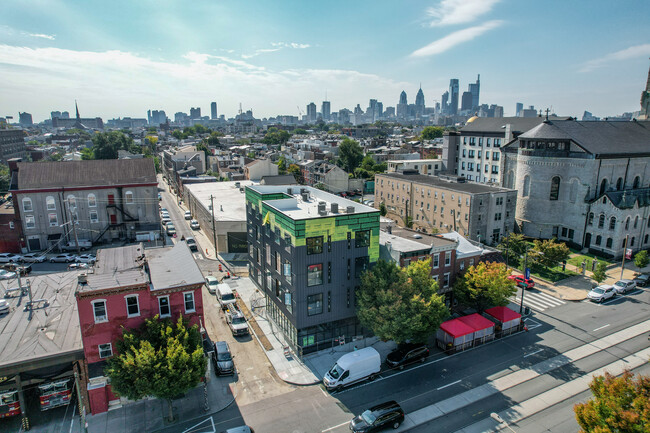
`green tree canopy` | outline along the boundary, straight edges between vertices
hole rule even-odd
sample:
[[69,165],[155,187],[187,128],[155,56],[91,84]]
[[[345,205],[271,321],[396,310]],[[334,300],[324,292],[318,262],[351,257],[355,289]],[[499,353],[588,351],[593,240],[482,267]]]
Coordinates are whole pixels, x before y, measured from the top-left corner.
[[135,146],[132,138],[119,131],[113,131],[109,132],[102,132],[95,134],[92,138],[94,159],[118,159],[118,151],[121,149],[129,151],[136,151],[133,153],[138,153],[142,150],[139,146]]
[[8,191],[10,179],[10,173],[9,168],[8,166],[4,164],[0,164],[0,193],[4,193]]
[[558,242],[554,239],[547,240],[535,240],[533,249],[529,253],[529,258],[536,264],[544,266],[548,268],[556,266],[561,262],[567,260],[570,255],[570,250],[563,242]]
[[186,321],[181,316],[175,324],[169,320],[159,320],[157,316],[152,319],[146,319],[140,328],[133,330],[124,330],[122,338],[116,341],[117,354],[110,358],[105,372],[111,380],[112,390],[116,395],[126,397],[131,400],[138,400],[148,396],[152,396],[167,400],[170,421],[173,417],[171,400],[195,387],[205,374],[207,362],[203,352],[201,336],[196,325],[189,327]]
[[280,157],[277,163],[278,167],[279,174],[285,174],[287,169],[286,160],[283,155],[283,157]]
[[293,134],[296,135],[306,135],[308,134],[307,130],[301,128],[297,128],[293,130]]
[[650,259],[648,256],[648,252],[645,250],[640,250],[634,257],[634,265],[640,268],[644,268],[646,266],[650,263]]
[[592,275],[592,278],[599,284],[606,279],[606,263],[601,261],[596,265],[596,267]]
[[275,127],[270,127],[262,140],[263,143],[271,145],[278,145],[286,143],[289,139],[290,135],[287,131],[283,130],[279,130],[279,129]]
[[387,213],[387,209],[385,203],[382,201],[379,206],[380,214],[382,216],[386,216]]
[[508,235],[503,237],[499,245],[499,248],[504,250],[508,249],[509,255],[515,255],[520,256],[524,254],[526,250],[527,243],[523,235],[524,234],[519,234],[510,232]]
[[441,324],[449,315],[449,311],[444,302],[443,297],[437,294],[438,284],[430,275],[431,265],[430,260],[413,262],[405,269],[399,269],[395,263],[379,260],[372,270],[366,272],[362,275],[360,288],[357,292],[358,309],[357,314],[362,324],[373,331],[383,341],[392,340],[399,344],[409,341],[416,342],[426,342],[430,336],[434,334]]
[[301,170],[299,166],[295,164],[290,164],[288,168],[287,169],[287,173],[293,175],[296,181],[300,184],[304,184],[304,181]]
[[339,152],[338,163],[343,169],[349,173],[354,173],[355,168],[359,167],[363,159],[363,150],[357,141],[347,138],[344,138],[339,146]]
[[504,306],[508,304],[511,296],[515,295],[516,292],[515,281],[508,279],[510,272],[503,263],[489,262],[490,263],[480,262],[479,264],[471,267],[455,282],[453,290],[454,294],[461,303],[472,307],[480,313],[486,309],[493,306]]
[[82,160],[90,160],[94,159],[94,154],[92,149],[90,148],[83,148],[81,151]]
[[621,377],[616,377],[607,372],[602,376],[595,377],[589,385],[594,397],[585,403],[579,403],[574,406],[577,421],[581,429],[580,433],[645,433],[650,431],[650,377],[639,374],[635,377],[631,372],[626,370]]
[[443,136],[444,128],[441,127],[427,126],[422,131],[420,136],[421,140],[432,140],[436,138],[440,138]]

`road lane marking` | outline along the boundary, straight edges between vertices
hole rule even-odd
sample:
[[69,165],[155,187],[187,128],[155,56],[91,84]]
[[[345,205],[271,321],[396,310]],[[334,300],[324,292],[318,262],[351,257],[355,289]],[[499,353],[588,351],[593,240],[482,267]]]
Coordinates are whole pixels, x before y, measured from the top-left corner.
[[451,383],[438,388],[436,389],[439,390],[452,386],[461,382],[461,380],[457,380],[457,381]]
[[607,324],[603,326],[597,328],[592,331],[593,332],[606,328],[610,326],[610,324]]
[[546,349],[540,349],[536,351],[528,354],[523,356],[525,357],[523,358],[530,356],[531,356],[544,351]]
[[348,422],[350,421],[346,421],[336,426],[328,428],[322,431],[321,433],[324,433],[335,429],[343,426],[350,423]]

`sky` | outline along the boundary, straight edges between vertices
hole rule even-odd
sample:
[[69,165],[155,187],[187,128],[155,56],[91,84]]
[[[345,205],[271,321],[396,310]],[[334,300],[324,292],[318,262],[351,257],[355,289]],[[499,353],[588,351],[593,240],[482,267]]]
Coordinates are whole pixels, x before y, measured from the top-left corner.
[[0,117],[24,111],[32,113],[35,121],[43,121],[54,110],[73,112],[76,98],[82,117],[146,117],[147,109],[164,109],[169,117],[199,105],[203,115],[210,115],[210,102],[217,101],[219,113],[232,118],[241,106],[259,118],[280,115],[298,115],[311,102],[331,101],[332,112],[359,105],[365,110],[371,97],[383,102],[384,107],[396,105],[403,89],[412,103],[421,84],[427,107],[439,102],[451,78],[459,78],[461,94],[481,74],[481,103],[504,105],[505,115],[514,115],[516,101],[565,115],[581,116],[585,110],[602,117],[637,111],[650,66],[650,1],[644,0],[437,0],[275,1],[195,0],[23,0],[4,3],[0,17]]

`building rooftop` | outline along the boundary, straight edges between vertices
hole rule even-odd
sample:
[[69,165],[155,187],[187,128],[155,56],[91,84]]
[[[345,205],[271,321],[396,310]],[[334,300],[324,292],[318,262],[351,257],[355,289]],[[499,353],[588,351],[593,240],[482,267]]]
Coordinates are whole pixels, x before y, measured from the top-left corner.
[[[398,244],[402,245],[406,248],[412,248],[404,252],[442,247],[455,246],[455,241],[441,237],[440,235],[428,234],[396,226],[391,219],[390,224],[383,221],[380,224],[381,228],[380,233],[380,244],[385,240],[390,240],[394,247],[393,237]],[[390,226],[391,233],[388,232]]]
[[[461,129],[461,133],[470,132],[477,132],[500,133],[505,134],[505,125],[510,123],[512,132],[525,132],[537,126],[543,122],[545,118],[541,117],[533,117],[531,118],[515,117],[489,118],[485,117],[477,117],[472,122],[468,123]],[[561,117],[549,116],[549,119],[555,120],[566,119],[569,117]]]
[[144,268],[144,257],[143,253],[144,249],[142,244],[138,244],[123,247],[107,248],[99,249],[96,256],[97,260],[91,271],[87,275],[85,284],[79,284],[78,289],[79,293],[86,293],[98,290],[118,288],[123,288],[147,284],[149,280]]
[[[467,257],[475,256],[483,254],[486,249],[478,246],[471,242],[467,239],[455,231],[451,231],[451,232],[438,235],[444,238],[457,242],[458,246],[456,250],[456,258],[461,259]],[[493,250],[489,250],[490,252]]]
[[69,188],[101,186],[136,185],[156,185],[157,181],[153,159],[149,158],[139,159],[92,160],[82,161],[37,162],[22,162],[17,164],[18,173],[13,175],[11,190],[23,190],[53,188]]
[[411,164],[416,163],[422,163],[426,164],[431,163],[437,163],[439,164],[443,161],[439,159],[412,159],[408,160],[389,160],[385,162],[391,163],[402,164],[407,163]]
[[481,194],[514,191],[510,189],[478,183],[468,182],[460,182],[448,180],[446,178],[438,176],[431,176],[407,173],[405,169],[405,173],[384,173],[376,175],[391,178],[397,180],[408,181],[428,185],[433,187],[440,188],[472,194]]
[[193,285],[200,285],[204,283],[204,278],[194,259],[190,250],[185,242],[178,242],[172,247],[146,249],[146,254],[151,280],[153,290],[160,290]]
[[[211,202],[210,197],[214,196],[214,215],[216,221],[246,221],[246,206],[244,193],[239,190],[248,186],[255,185],[254,181],[243,180],[235,182],[234,181],[226,182],[214,182],[202,184],[185,184],[183,187],[192,193],[200,204],[209,212]],[[241,187],[236,187],[237,183]]]
[[25,363],[29,363],[34,368],[46,367],[48,359],[67,356],[73,359],[82,359],[83,351],[75,290],[80,272],[70,271],[43,275],[22,279],[23,287],[29,282],[33,300],[46,300],[37,304],[31,312],[23,310],[29,299],[28,293],[13,289],[19,288],[17,281],[0,281],[0,287],[10,307],[9,314],[0,315],[0,376],[10,376],[25,368]]
[[15,213],[13,203],[11,200],[4,203],[0,204],[0,214],[5,215],[5,214],[9,214],[14,215]]
[[[277,210],[293,220],[298,220],[348,215],[347,207],[350,207],[354,214],[369,213],[378,213],[379,211],[373,208],[335,195],[312,187],[307,187],[264,185],[256,185],[247,187],[261,194],[269,194],[280,193],[284,194],[287,198],[281,199],[264,200],[265,204]],[[325,213],[319,214],[318,209],[319,203],[325,203]],[[309,195],[306,201],[302,198],[301,191],[305,191]],[[332,210],[332,204],[338,205],[338,210],[334,213]]]

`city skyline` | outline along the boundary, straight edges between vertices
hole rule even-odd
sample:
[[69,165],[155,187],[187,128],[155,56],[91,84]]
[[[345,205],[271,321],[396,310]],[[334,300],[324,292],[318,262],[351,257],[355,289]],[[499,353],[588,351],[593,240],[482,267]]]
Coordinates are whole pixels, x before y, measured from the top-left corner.
[[[481,103],[502,105],[506,115],[514,115],[516,102],[551,109],[559,114],[581,116],[585,109],[601,117],[638,110],[638,90],[646,78],[650,45],[643,42],[650,4],[635,1],[635,7],[625,8],[603,1],[590,3],[588,15],[581,5],[556,1],[539,4],[520,4],[511,0],[453,0],[368,8],[364,2],[352,4],[335,1],[314,11],[314,5],[281,3],[273,8],[259,2],[197,2],[190,4],[141,2],[137,4],[122,2],[76,6],[67,3],[32,0],[6,6],[0,19],[0,72],[3,76],[0,117],[29,111],[37,122],[49,118],[50,111],[72,111],[72,100],[78,99],[85,116],[109,118],[121,116],[145,117],[148,109],[164,109],[168,114],[198,106],[208,114],[212,100],[217,102],[220,113],[233,118],[242,102],[243,110],[252,109],[256,117],[295,115],[310,102],[330,101],[332,112],[376,99],[385,107],[397,105],[402,89],[413,102],[421,82],[427,107],[434,106],[449,87],[449,79],[458,78],[461,92],[481,74]],[[617,29],[616,34],[602,32],[603,25]]]

